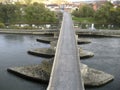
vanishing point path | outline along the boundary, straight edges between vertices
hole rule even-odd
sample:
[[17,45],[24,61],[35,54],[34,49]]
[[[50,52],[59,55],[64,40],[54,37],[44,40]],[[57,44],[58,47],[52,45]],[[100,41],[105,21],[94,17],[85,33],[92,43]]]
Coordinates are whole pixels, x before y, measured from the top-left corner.
[[65,12],[63,14],[63,19],[62,23],[59,37],[56,49],[56,51],[53,65],[50,79],[49,84],[47,90],[84,90],[83,80],[82,80],[81,76],[80,65],[80,61],[78,53],[77,40],[76,42],[75,32],[73,27],[73,23],[71,17],[71,15],[69,13]]

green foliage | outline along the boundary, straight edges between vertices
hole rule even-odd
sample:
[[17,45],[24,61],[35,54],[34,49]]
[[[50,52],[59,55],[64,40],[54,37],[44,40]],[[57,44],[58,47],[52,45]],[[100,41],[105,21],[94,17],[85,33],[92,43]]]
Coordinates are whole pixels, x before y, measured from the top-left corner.
[[43,4],[39,4],[35,3],[33,4],[32,4],[26,7],[25,10],[25,16],[26,22],[32,24],[30,23],[34,24],[32,23],[37,24],[43,23],[50,22],[51,22],[51,23],[56,21],[55,13],[50,11],[51,10],[46,9],[44,5]]
[[73,17],[73,20],[78,22],[87,23],[93,23],[94,22],[94,18],[90,17],[79,18],[77,17]]
[[97,23],[111,24],[115,24],[113,25],[117,24],[115,25],[120,24],[120,7],[115,7],[110,3],[108,2],[104,4],[100,9],[96,11],[95,15],[95,19],[99,22]]
[[17,24],[21,23],[22,24],[23,23],[24,25],[25,20],[24,15],[25,11],[23,10],[27,7],[26,6],[19,3],[17,3],[15,4],[16,8],[15,15],[16,13],[16,15],[15,19],[13,23],[14,24],[19,23]]
[[4,28],[5,27],[4,23],[0,23],[0,28]]
[[108,2],[106,3],[99,8],[96,12],[95,15],[95,19],[100,23],[110,23],[108,21],[110,14],[110,9],[114,6],[110,3]]
[[19,26],[11,25],[9,25],[9,28],[12,29],[19,29]]
[[9,4],[0,4],[0,19],[3,23],[8,24],[12,23],[15,19],[16,17],[16,11],[17,9],[15,5]]
[[108,20],[109,23],[114,24],[120,24],[120,7],[115,7],[117,8],[111,8],[110,10],[110,14]]
[[75,10],[74,10],[72,14],[77,17],[93,17],[94,16],[94,12],[93,8],[89,5],[85,4],[87,5],[84,5],[79,8]]
[[0,3],[0,21],[4,23],[7,27],[9,24],[9,26],[13,25],[14,27],[14,24],[30,24],[28,25],[32,26],[32,24],[39,25],[42,23],[42,24],[45,23],[50,23],[57,22],[58,20],[56,16],[55,12],[53,12],[47,9],[44,4],[40,4],[36,3],[33,4],[23,5],[19,3],[13,4],[4,4]]
[[97,24],[96,27],[97,27],[101,26],[98,24],[106,25],[107,25],[107,26],[107,27],[102,27],[105,28],[109,27],[108,26],[109,25],[113,25],[114,27],[118,28],[120,24],[120,6],[115,7],[114,5],[109,2],[107,2],[105,3],[98,8],[98,10],[93,12],[92,10],[93,9],[87,8],[91,6],[86,6],[86,5],[81,7],[78,9],[75,10],[75,12],[74,10],[72,14],[74,15],[73,19],[78,22],[87,23],[93,23]]

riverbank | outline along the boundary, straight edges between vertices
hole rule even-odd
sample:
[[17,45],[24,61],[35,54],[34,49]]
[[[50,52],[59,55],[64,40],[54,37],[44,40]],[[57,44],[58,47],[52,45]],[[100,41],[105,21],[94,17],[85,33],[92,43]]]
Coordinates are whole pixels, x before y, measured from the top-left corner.
[[52,35],[53,37],[54,33],[56,33],[60,31],[56,29],[44,29],[46,30],[38,29],[0,29],[0,34],[26,34],[39,35]]
[[[53,36],[57,33],[59,33],[59,30],[57,29],[44,29],[46,30],[38,29],[0,29],[0,34],[26,34],[41,35],[49,35]],[[110,37],[120,37],[120,30],[95,30],[83,29],[75,28],[76,34],[79,36],[95,36]]]
[[120,30],[96,30],[82,29],[76,28],[75,31],[76,29],[76,34],[79,36],[91,36],[94,37],[92,36],[96,37],[95,36],[108,37],[120,37]]

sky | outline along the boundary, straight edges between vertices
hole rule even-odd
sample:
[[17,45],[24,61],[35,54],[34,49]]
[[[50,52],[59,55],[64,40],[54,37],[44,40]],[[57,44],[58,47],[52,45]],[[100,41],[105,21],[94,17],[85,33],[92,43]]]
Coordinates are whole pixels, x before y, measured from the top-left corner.
[[73,1],[89,1],[87,0],[70,0]]
[[91,1],[89,0],[70,0],[73,1]]
[[70,0],[73,1],[95,1],[93,0]]

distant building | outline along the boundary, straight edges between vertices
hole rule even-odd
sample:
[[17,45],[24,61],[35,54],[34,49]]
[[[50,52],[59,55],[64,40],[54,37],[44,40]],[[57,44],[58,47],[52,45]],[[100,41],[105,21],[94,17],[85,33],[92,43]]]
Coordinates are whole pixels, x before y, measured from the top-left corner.
[[[1,3],[10,3],[15,4],[13,3],[20,2],[21,4],[25,4],[25,0],[0,0]],[[35,3],[33,2],[41,3],[45,3],[49,0],[27,0],[31,3]]]
[[120,6],[120,0],[111,0],[111,4],[112,3],[116,6]]
[[55,4],[47,4],[46,7],[52,11],[58,11],[59,9],[59,5]]
[[93,8],[96,12],[101,6],[102,5],[107,2],[109,1],[106,0],[95,0],[92,4],[93,6]]
[[96,3],[94,3],[93,6],[94,11],[97,11],[98,7]]

